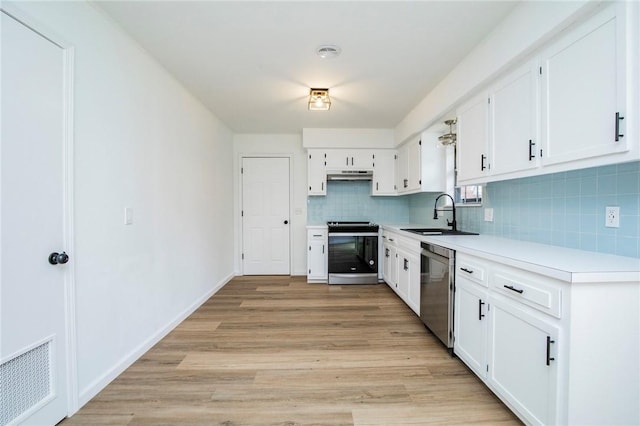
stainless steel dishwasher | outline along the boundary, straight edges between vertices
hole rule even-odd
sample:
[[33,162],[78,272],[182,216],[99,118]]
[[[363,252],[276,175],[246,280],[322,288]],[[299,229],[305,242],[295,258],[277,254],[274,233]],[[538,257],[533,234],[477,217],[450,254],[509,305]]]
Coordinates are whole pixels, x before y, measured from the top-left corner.
[[443,342],[451,354],[453,349],[453,301],[454,287],[455,251],[447,248],[422,242],[421,259],[420,310],[420,318],[430,331]]

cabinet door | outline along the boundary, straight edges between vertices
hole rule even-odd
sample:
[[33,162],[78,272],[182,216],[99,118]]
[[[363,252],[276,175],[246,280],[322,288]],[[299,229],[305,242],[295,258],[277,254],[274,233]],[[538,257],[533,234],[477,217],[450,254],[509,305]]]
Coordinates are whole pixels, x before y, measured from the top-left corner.
[[309,150],[308,155],[308,195],[326,195],[326,154],[320,150]]
[[488,149],[488,125],[489,103],[488,96],[482,94],[460,108],[457,112],[457,180],[456,184],[473,183],[482,182],[487,173],[489,168]]
[[397,291],[398,272],[397,263],[398,261],[397,250],[394,246],[387,244],[385,251],[385,282],[395,291]]
[[491,175],[520,171],[537,167],[538,163],[539,142],[537,135],[538,116],[537,111],[537,96],[538,68],[535,63],[529,63],[504,78],[490,90],[490,110],[491,124],[490,128],[492,153],[491,158]]
[[407,162],[408,174],[407,172],[408,180],[408,190],[411,191],[419,190],[421,183],[421,139],[417,139],[407,144]]
[[456,277],[455,310],[455,327],[454,352],[459,357],[480,377],[486,377],[486,363],[488,320],[488,303],[487,291],[482,289],[476,284],[460,277]]
[[409,254],[401,249],[397,249],[397,276],[396,293],[407,303],[408,301],[408,297],[410,278],[410,266]]
[[308,233],[308,281],[317,280],[321,281],[323,280],[327,281],[327,234],[321,231],[311,230]]
[[394,150],[377,150],[372,153],[373,165],[372,195],[396,195],[396,190],[395,179],[396,151]]
[[399,148],[397,153],[396,172],[396,185],[398,193],[403,193],[408,191],[409,182],[408,169],[408,150],[407,145],[404,145]]
[[[407,261],[408,274],[407,305],[419,316],[420,314],[420,258],[418,255],[411,253],[405,253]],[[404,269],[404,264],[401,265]]]
[[326,165],[327,169],[336,170],[344,170],[350,168],[350,156],[348,150],[338,149],[327,149],[326,152]]
[[348,155],[349,162],[351,168],[359,170],[372,170],[374,166],[373,151],[368,149],[357,149],[351,151]]
[[617,120],[616,115],[625,117],[625,53],[624,2],[616,2],[563,37],[542,54],[542,111],[544,147],[542,162],[546,165],[628,151],[628,137],[623,137],[626,120]]
[[488,383],[504,398],[531,424],[556,424],[557,363],[554,358],[558,352],[558,332],[557,328],[517,308],[515,303],[491,299],[491,350]]

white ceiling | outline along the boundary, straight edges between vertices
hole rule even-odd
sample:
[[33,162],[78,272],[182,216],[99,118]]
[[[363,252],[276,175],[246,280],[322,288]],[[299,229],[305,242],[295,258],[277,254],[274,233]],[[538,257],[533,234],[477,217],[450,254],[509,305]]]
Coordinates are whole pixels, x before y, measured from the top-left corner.
[[[94,3],[118,23],[228,126],[236,133],[299,133],[304,127],[368,128],[394,128],[430,91],[517,3],[512,1],[334,1],[259,1],[100,1]],[[313,112],[306,110],[310,87],[329,87],[332,103],[330,112]],[[343,53],[335,59],[322,59],[315,54],[315,48],[323,44],[338,44]]]

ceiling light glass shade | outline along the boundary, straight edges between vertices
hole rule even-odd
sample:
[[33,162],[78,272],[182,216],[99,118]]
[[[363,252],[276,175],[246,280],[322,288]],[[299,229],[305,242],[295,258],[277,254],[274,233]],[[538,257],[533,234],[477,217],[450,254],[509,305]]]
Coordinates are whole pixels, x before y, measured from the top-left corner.
[[329,111],[331,104],[331,100],[329,96],[329,89],[322,89],[312,88],[310,90],[310,94],[308,106],[308,109],[312,111]]

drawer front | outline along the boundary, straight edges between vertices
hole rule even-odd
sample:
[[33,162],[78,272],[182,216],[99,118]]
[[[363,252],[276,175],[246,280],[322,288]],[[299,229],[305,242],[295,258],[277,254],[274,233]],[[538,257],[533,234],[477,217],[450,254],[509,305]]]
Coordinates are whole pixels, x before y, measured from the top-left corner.
[[383,243],[386,243],[395,246],[398,244],[398,234],[393,233],[388,231],[383,231],[382,235]]
[[495,271],[491,279],[491,286],[493,290],[507,296],[533,308],[551,315],[557,318],[561,318],[561,290],[558,285],[553,285],[554,280],[546,278],[530,272],[514,269],[503,270],[503,268]]
[[459,254],[456,258],[456,279],[463,278],[476,283],[484,287],[488,287],[488,266],[482,260],[466,255]]
[[328,238],[328,234],[326,230],[308,230],[308,239],[309,241],[316,240],[325,240]]

